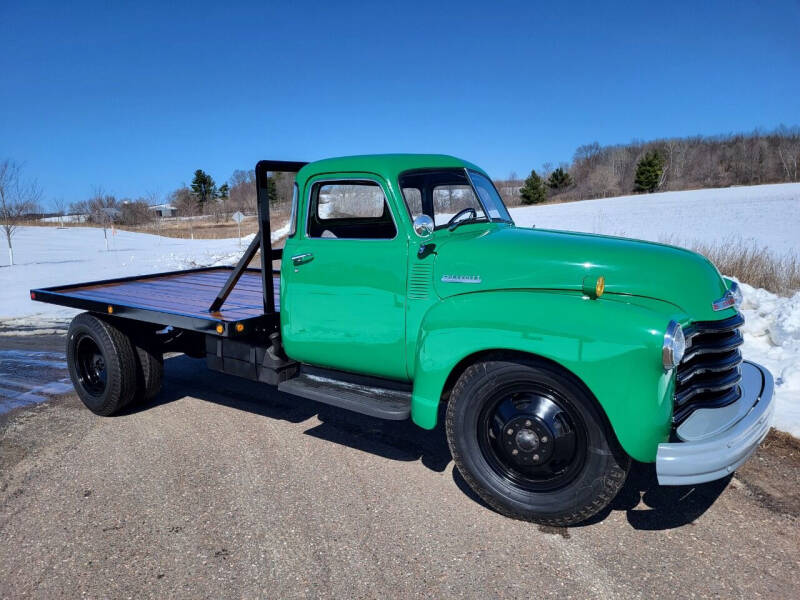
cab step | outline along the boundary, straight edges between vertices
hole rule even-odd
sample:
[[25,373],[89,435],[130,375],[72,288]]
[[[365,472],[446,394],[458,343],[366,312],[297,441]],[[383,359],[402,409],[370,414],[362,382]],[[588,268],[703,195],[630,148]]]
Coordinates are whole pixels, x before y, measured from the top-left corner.
[[280,383],[277,390],[377,418],[392,420],[404,420],[409,418],[411,410],[411,386],[397,382],[368,377],[355,376],[338,372],[304,367],[298,376]]

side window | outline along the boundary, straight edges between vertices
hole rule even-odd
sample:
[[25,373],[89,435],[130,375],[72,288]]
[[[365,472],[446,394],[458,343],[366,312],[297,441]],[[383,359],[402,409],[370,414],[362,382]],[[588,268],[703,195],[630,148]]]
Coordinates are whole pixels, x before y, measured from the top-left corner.
[[290,230],[288,236],[292,238],[295,234],[297,229],[298,201],[298,186],[296,182],[293,187],[293,194],[291,206],[290,225]]
[[390,239],[395,237],[397,232],[389,207],[382,189],[375,181],[350,181],[346,182],[318,182],[312,186],[307,229],[309,238],[378,239]]

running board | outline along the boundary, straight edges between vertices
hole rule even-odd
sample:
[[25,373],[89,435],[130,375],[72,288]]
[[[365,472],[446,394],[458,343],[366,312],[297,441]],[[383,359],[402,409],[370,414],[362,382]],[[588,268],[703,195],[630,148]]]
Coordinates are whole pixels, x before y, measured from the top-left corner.
[[381,387],[353,381],[347,381],[317,374],[302,373],[298,376],[282,382],[278,386],[278,390],[287,393],[374,417],[391,420],[404,420],[409,418],[411,407],[411,391]]

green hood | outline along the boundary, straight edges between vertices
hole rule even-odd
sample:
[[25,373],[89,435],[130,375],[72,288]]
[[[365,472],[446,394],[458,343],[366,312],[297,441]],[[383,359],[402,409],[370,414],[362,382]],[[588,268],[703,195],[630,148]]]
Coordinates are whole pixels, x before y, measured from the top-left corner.
[[725,282],[713,264],[699,254],[683,249],[666,245],[622,238],[560,231],[494,226],[487,230],[474,226],[463,226],[454,232],[440,231],[435,235],[436,251],[434,281],[437,292],[441,297],[484,290],[523,289],[582,290],[583,278],[605,276],[605,294],[624,294],[666,301],[678,307],[693,320],[710,320],[724,318],[728,314],[712,311],[712,302],[722,297],[726,290]]

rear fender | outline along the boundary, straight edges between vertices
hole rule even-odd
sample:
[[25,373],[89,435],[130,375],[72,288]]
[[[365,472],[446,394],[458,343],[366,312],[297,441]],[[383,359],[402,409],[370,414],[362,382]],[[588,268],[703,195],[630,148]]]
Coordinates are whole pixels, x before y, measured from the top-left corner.
[[664,332],[674,307],[663,302],[663,311],[629,302],[629,297],[608,295],[595,301],[573,292],[503,290],[453,296],[433,306],[423,320],[417,345],[412,402],[412,419],[419,426],[430,429],[436,426],[439,405],[448,376],[458,364],[478,353],[494,350],[522,352],[546,358],[562,366],[583,382],[599,402],[624,450],[634,459],[647,462],[655,460],[658,443],[667,440],[671,428],[673,377],[664,371],[660,359]]

